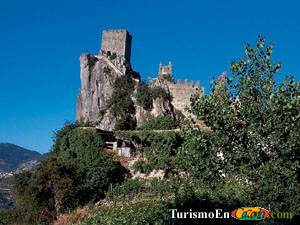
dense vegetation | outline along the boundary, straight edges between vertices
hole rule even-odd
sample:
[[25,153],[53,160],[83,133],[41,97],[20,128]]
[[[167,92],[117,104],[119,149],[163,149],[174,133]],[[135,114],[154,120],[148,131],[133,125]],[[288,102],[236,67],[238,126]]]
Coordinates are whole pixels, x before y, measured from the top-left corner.
[[139,82],[138,84],[136,97],[137,99],[137,104],[141,106],[146,110],[150,110],[152,107],[152,97],[151,90],[145,82]]
[[[155,132],[123,132],[122,136],[130,139],[141,146],[140,150],[144,153],[145,159],[136,162],[135,168],[146,173],[150,172],[154,167],[162,169],[164,160],[168,158],[168,163],[172,162],[175,167],[185,174],[177,181],[178,174],[174,173],[168,178],[169,183],[164,185],[175,184],[173,192],[175,196],[170,197],[169,192],[164,192],[163,199],[169,196],[174,207],[186,210],[200,208],[204,211],[211,209],[220,208],[230,211],[235,208],[243,206],[258,206],[263,207],[273,212],[292,212],[295,221],[300,212],[299,155],[300,127],[300,82],[295,82],[293,77],[287,77],[283,83],[279,85],[275,84],[274,76],[282,65],[272,62],[270,58],[273,50],[273,46],[266,46],[264,38],[260,37],[254,47],[245,46],[246,57],[232,63],[231,67],[232,77],[227,80],[228,87],[215,82],[211,87],[212,94],[202,97],[197,93],[191,100],[191,112],[195,114],[199,120],[203,120],[211,129],[205,130],[195,124],[185,127],[180,138],[181,146],[171,147],[169,152],[166,146],[174,144],[164,139],[164,134],[151,134]],[[289,222],[269,219],[264,221],[257,221],[263,224],[279,224]],[[166,154],[161,154],[158,148],[163,150]],[[117,188],[122,196],[123,191]],[[182,187],[184,194],[180,195]],[[182,186],[181,181],[186,184]]]
[[34,174],[27,172],[21,173],[14,175],[12,182],[13,195],[16,201],[16,206],[7,212],[8,218],[8,224],[33,224],[38,222],[49,223],[59,214],[84,204],[97,201],[104,197],[105,192],[110,184],[120,182],[124,179],[126,172],[118,163],[114,162],[112,156],[103,151],[104,143],[100,136],[96,134],[93,130],[76,128],[74,124],[67,124],[64,128],[56,133],[53,149],[44,161],[35,169]]
[[[273,77],[280,68],[280,64],[272,62],[270,58],[274,47],[265,45],[265,40],[261,36],[254,47],[245,46],[246,56],[237,61],[233,61],[231,67],[232,77],[227,80],[227,85],[223,86],[216,82],[211,86],[212,94],[204,96],[196,94],[192,97],[190,111],[200,120],[204,120],[209,129],[205,130],[192,122],[178,132],[171,131],[157,132],[149,123],[148,130],[115,132],[118,137],[132,141],[137,149],[144,157],[134,163],[134,169],[147,174],[154,170],[164,170],[164,178],[123,179],[126,173],[111,157],[103,152],[103,141],[91,130],[76,129],[73,125],[68,125],[56,134],[56,141],[52,152],[36,171],[34,175],[27,172],[14,177],[14,192],[17,204],[8,218],[19,224],[33,224],[39,221],[49,222],[59,214],[75,207],[102,199],[98,206],[91,209],[88,215],[80,219],[80,224],[205,224],[208,220],[195,219],[172,219],[169,209],[177,209],[181,211],[209,212],[218,209],[229,212],[238,207],[253,206],[263,207],[273,212],[291,212],[295,216],[300,214],[299,153],[300,129],[300,82],[296,83],[292,77],[287,77],[283,83],[277,86]],[[127,100],[127,104],[114,106],[115,116],[120,119],[131,113],[130,108],[131,103]],[[120,87],[120,93],[115,93],[115,99],[128,99],[128,90],[133,90],[133,85],[129,79],[126,88]],[[232,218],[224,220],[210,220],[208,224],[242,224]],[[281,224],[289,221],[266,219],[255,224]]]
[[142,131],[121,131],[116,133],[116,135],[125,139],[132,141],[138,147],[138,151],[140,151],[147,160],[138,160],[134,165],[135,170],[148,174],[155,169],[157,170],[161,169],[165,171],[167,176],[167,172],[175,172],[173,171],[176,167],[176,156],[178,147],[182,144],[182,140],[179,132],[170,131],[166,132],[160,132],[148,131],[144,130]]
[[119,205],[112,208],[104,207],[100,210],[94,211],[93,214],[86,219],[81,222],[82,225],[99,224],[103,225],[118,224],[129,224],[133,225],[148,224],[159,224],[164,225],[171,224],[171,217],[169,211],[169,205],[163,202],[159,202],[153,203],[153,200],[148,202],[137,203],[129,204],[123,203]]
[[88,63],[89,67],[89,72],[93,72],[92,71],[95,65],[98,60],[99,59],[95,56],[90,54],[87,54]]
[[180,120],[178,120],[172,117],[172,115],[168,115],[164,116],[165,115],[160,115],[156,117],[150,116],[147,119],[138,129],[141,130],[169,130],[177,128],[180,124],[179,125]]
[[111,102],[111,110],[112,116],[114,116],[117,120],[117,122],[115,128],[117,130],[130,130],[134,129],[136,125],[132,118],[132,114],[134,114],[135,110],[134,103],[131,98],[131,93],[132,95],[135,85],[135,81],[129,76],[121,76],[116,78],[114,85],[114,91],[112,95]]
[[300,169],[299,164],[300,156],[299,152],[300,132],[300,82],[296,83],[292,77],[287,77],[283,83],[278,86],[275,84],[274,75],[280,69],[281,65],[271,61],[270,57],[274,46],[266,46],[264,37],[260,37],[253,48],[248,43],[245,47],[246,57],[241,58],[240,61],[233,61],[231,66],[232,78],[227,80],[229,86],[223,87],[218,84],[212,87],[212,94],[202,97],[195,95],[191,101],[191,110],[199,120],[204,120],[212,131],[204,132],[193,127],[186,129],[185,138],[190,141],[185,142],[180,151],[182,168],[190,174],[191,178],[205,184],[213,190],[231,177],[248,190],[240,200],[242,205],[257,205],[273,211],[290,211],[295,215],[300,213],[300,188],[299,179]]
[[151,90],[152,96],[154,100],[159,98],[160,99],[167,100],[171,97],[169,95],[164,88],[160,87],[153,87]]

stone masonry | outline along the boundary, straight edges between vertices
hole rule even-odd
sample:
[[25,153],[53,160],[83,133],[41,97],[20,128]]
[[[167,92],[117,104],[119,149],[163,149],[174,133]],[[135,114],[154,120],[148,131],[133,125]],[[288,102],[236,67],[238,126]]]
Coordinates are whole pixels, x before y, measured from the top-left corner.
[[188,80],[185,80],[184,83],[181,83],[181,80],[177,80],[179,81],[176,83],[167,82],[168,87],[171,95],[172,97],[172,105],[173,105],[175,109],[179,110],[186,116],[190,115],[186,112],[185,108],[190,105],[190,100],[191,96],[195,94],[197,91],[201,91],[202,95],[204,94],[204,88],[200,88],[200,81],[197,81],[195,85],[194,86],[194,81],[188,82]]
[[128,32],[127,30],[104,30],[102,34],[102,43],[101,48],[100,55],[105,54],[109,56],[115,53],[118,56],[123,56],[126,60],[129,64],[130,63],[131,51],[131,45],[132,37]]

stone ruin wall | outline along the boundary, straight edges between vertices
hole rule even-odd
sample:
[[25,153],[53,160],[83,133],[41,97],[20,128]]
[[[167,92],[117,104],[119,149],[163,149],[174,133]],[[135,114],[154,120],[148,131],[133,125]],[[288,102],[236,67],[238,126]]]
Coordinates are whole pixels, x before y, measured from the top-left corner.
[[182,84],[180,79],[175,84],[170,82],[167,82],[171,96],[172,96],[172,105],[173,105],[175,109],[179,110],[186,116],[191,115],[184,109],[188,106],[190,106],[190,97],[198,91],[202,90],[202,95],[204,95],[204,88],[200,88],[200,81],[197,81],[195,85],[194,86],[194,81],[188,82],[188,80],[185,80]]

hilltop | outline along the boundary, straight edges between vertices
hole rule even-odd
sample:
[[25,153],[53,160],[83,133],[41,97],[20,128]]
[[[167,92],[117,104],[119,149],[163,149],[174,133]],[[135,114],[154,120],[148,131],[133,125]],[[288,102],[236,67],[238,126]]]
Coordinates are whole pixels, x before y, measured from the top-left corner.
[[46,156],[36,151],[26,149],[22,147],[9,143],[0,143],[0,172],[13,172],[19,169],[28,167],[30,168],[39,160],[43,159]]

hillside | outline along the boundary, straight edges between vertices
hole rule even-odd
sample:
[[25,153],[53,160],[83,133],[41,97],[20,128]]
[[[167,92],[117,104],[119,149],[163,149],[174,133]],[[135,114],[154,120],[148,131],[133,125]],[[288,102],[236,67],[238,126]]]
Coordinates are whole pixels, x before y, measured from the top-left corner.
[[9,143],[0,143],[0,172],[8,172],[15,171],[20,168],[29,167],[29,168],[34,164],[36,164],[34,160],[39,160],[44,158],[44,155],[39,153],[35,151],[29,150],[13,144]]

